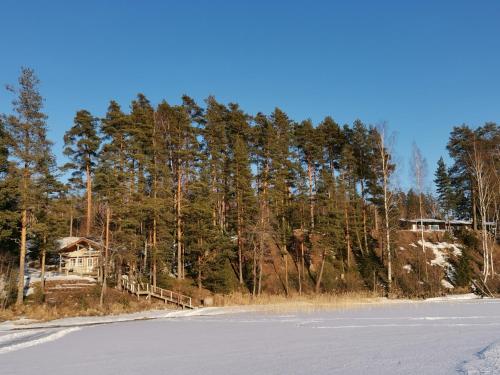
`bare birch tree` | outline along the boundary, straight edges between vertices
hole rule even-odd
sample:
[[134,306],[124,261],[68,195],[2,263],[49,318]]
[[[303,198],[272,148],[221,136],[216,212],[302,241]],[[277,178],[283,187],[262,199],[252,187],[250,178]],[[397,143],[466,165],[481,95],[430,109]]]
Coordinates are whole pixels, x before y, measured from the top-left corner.
[[420,227],[421,245],[424,256],[424,263],[425,269],[426,281],[428,281],[428,275],[426,255],[426,251],[424,233],[424,226],[423,222],[424,216],[423,201],[422,197],[425,189],[425,180],[427,173],[427,164],[425,158],[422,157],[420,150],[416,144],[417,143],[413,143],[412,148],[411,170],[414,183],[418,196],[419,209]]
[[388,138],[387,133],[387,127],[385,123],[381,123],[374,131],[374,143],[376,156],[379,160],[379,167],[380,181],[382,192],[382,201],[384,220],[385,249],[387,260],[387,288],[389,293],[391,291],[392,283],[392,262],[391,239],[391,235],[390,214],[392,202],[392,193],[390,189],[390,179],[394,166],[390,163],[391,155],[389,149],[391,142]]
[[471,150],[468,154],[469,167],[473,178],[476,190],[476,196],[481,222],[481,241],[483,256],[483,272],[484,282],[486,282],[489,276],[494,276],[494,270],[492,249],[489,245],[489,235],[487,226],[488,220],[488,215],[494,197],[493,190],[493,170],[491,166],[488,162],[488,156],[478,141],[474,139]]

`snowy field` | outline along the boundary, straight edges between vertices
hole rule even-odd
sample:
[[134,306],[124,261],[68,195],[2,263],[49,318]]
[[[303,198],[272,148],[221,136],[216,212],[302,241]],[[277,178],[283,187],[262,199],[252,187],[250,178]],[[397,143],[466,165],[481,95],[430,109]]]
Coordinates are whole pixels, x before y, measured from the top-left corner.
[[0,374],[52,374],[95,374],[246,374],[500,374],[500,300],[465,299],[461,300],[436,300],[411,303],[407,302],[365,306],[341,311],[331,311],[287,313],[252,312],[218,308],[168,313],[159,311],[109,318],[73,318],[41,324],[27,322],[23,329],[10,323],[0,324]]

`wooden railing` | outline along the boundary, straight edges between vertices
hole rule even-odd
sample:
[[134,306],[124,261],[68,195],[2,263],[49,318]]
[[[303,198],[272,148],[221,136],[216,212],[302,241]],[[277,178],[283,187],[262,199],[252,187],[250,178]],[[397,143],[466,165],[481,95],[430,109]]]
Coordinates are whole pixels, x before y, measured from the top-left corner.
[[138,299],[142,294],[149,298],[154,297],[162,300],[166,303],[168,302],[173,303],[184,308],[193,308],[192,303],[192,298],[190,297],[176,292],[151,285],[148,283],[142,283],[134,281],[130,281],[127,277],[123,277],[121,283],[122,281],[122,287],[127,291],[138,296]]

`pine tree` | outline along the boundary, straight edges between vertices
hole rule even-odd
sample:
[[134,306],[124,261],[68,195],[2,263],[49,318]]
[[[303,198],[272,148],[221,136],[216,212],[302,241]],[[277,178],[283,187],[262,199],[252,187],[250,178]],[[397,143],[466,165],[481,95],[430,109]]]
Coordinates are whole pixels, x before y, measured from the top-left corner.
[[85,235],[90,237],[92,225],[92,178],[97,159],[100,143],[100,139],[97,133],[98,120],[85,110],[81,110],[76,113],[73,126],[65,133],[64,140],[65,145],[64,154],[70,158],[72,162],[65,165],[65,169],[73,169],[73,182],[78,186],[83,186],[83,174],[85,177],[86,201],[86,218]]
[[115,227],[114,240],[126,247],[130,242],[130,228],[127,228],[124,224],[130,208],[131,201],[127,199],[129,191],[128,171],[129,151],[128,143],[129,139],[130,123],[130,117],[123,112],[117,102],[111,101],[105,116],[101,121],[101,126],[100,130],[103,135],[103,142],[99,157],[98,166],[95,173],[95,190],[99,195],[107,197],[112,210],[115,221]]
[[210,197],[210,178],[209,169],[205,168],[205,160],[201,158],[197,167],[198,176],[191,184],[188,194],[186,198],[190,203],[187,208],[185,214],[185,224],[184,229],[185,246],[190,249],[187,255],[187,263],[192,265],[187,272],[195,279],[199,289],[205,287],[215,292],[231,290],[230,281],[221,275],[225,265],[226,261],[231,255],[229,251],[231,245],[220,232],[213,221],[212,214],[212,202],[206,197]]
[[180,106],[170,106],[166,102],[162,102],[158,108],[158,121],[164,125],[161,130],[164,134],[168,157],[174,189],[173,191],[175,219],[175,243],[177,263],[177,275],[178,279],[184,279],[185,275],[186,251],[184,237],[185,222],[184,217],[185,209],[187,204],[186,197],[188,193],[187,186],[191,178],[192,168],[199,152],[199,146],[197,136],[197,130],[194,126],[193,121],[190,115],[192,107]]
[[315,183],[317,170],[317,166],[321,157],[321,143],[320,134],[313,126],[312,121],[308,120],[302,122],[297,126],[296,126],[294,134],[296,146],[306,167],[308,182],[309,206],[309,224],[311,229],[314,229],[314,207]]
[[435,175],[434,183],[436,184],[436,190],[438,197],[439,206],[444,214],[445,218],[449,218],[453,209],[454,205],[453,192],[452,188],[451,181],[447,168],[442,157],[438,161],[436,170]]
[[473,219],[473,228],[477,230],[477,213],[475,193],[473,186],[473,178],[468,165],[468,156],[471,152],[471,140],[475,138],[473,132],[466,124],[458,127],[454,127],[450,135],[447,147],[450,157],[455,160],[449,170],[449,174],[453,188],[453,193],[456,198],[455,205],[455,211],[458,217],[462,219]]
[[19,174],[19,192],[21,220],[18,287],[16,304],[22,304],[24,292],[24,278],[28,233],[31,229],[32,217],[35,206],[40,197],[40,192],[37,188],[37,179],[43,175],[44,168],[47,163],[47,158],[50,154],[48,151],[50,144],[46,137],[47,129],[46,121],[47,117],[42,111],[43,107],[43,99],[38,90],[39,81],[33,70],[29,68],[22,68],[18,82],[19,88],[8,87],[16,96],[12,103],[15,114],[6,117],[5,122],[11,141],[11,147],[12,159],[16,166]]
[[227,170],[228,176],[229,195],[228,204],[234,207],[231,223],[237,238],[238,279],[241,286],[244,282],[244,277],[243,272],[244,268],[245,246],[249,236],[249,229],[253,223],[252,222],[255,210],[255,199],[252,187],[252,175],[251,173],[249,143],[251,134],[248,122],[249,116],[242,111],[237,104],[230,103],[227,115],[226,127],[226,133],[228,137],[228,166]]
[[9,168],[9,145],[11,141],[5,129],[5,126],[2,118],[0,116],[0,173],[3,181],[4,180]]
[[[352,138],[351,142],[353,151],[353,155],[356,160],[355,174],[361,196],[362,225],[363,231],[363,245],[366,253],[368,250],[368,232],[366,196],[368,192],[368,181],[372,173],[371,169],[370,152],[370,147],[367,127],[359,120],[356,120],[353,125],[351,136]],[[360,250],[364,250],[362,246]]]
[[15,167],[9,160],[9,146],[13,143],[5,128],[3,119],[0,116],[0,253],[13,253],[18,249],[15,239],[19,237],[18,223],[19,221],[19,193],[17,177]]
[[132,101],[131,106],[129,133],[129,139],[131,151],[131,155],[133,164],[132,168],[135,168],[135,188],[136,198],[139,199],[145,194],[146,184],[146,170],[149,164],[152,160],[152,148],[154,124],[154,110],[149,101],[144,94],[139,93],[136,99]]
[[298,167],[294,162],[292,158],[292,139],[293,123],[283,111],[276,107],[270,117],[270,121],[274,131],[275,137],[275,141],[271,150],[270,174],[272,177],[272,183],[269,194],[270,198],[271,210],[275,219],[272,223],[274,233],[276,233],[276,241],[279,245],[284,262],[285,283],[285,292],[289,295],[289,260],[290,256],[288,245],[292,233],[291,220],[292,200],[292,193],[296,186],[296,172]]
[[41,288],[43,293],[45,290],[45,278],[46,258],[48,253],[55,248],[55,244],[57,239],[65,235],[65,214],[67,207],[64,197],[64,186],[58,179],[54,155],[49,154],[46,158],[46,163],[42,170],[41,176],[37,180],[36,184],[40,197],[35,206],[33,211],[35,220],[34,221],[32,231],[35,236],[33,240],[34,250],[31,255],[38,254],[40,263],[41,273]]
[[333,259],[336,255],[343,254],[346,243],[344,233],[344,217],[343,213],[344,201],[344,197],[339,194],[343,189],[339,187],[339,175],[342,176],[343,164],[343,150],[346,145],[347,140],[343,131],[337,123],[330,117],[326,117],[318,126],[318,130],[320,133],[322,151],[322,162],[320,166],[319,178],[317,184],[317,192],[316,196],[318,211],[316,228],[317,232],[323,234],[317,244],[321,250],[321,263],[316,276],[315,285],[315,291],[319,293],[323,279],[323,273],[327,259]]
[[[355,214],[354,207],[356,184],[356,158],[354,157],[352,145],[349,140],[344,146],[341,153],[340,162],[340,188],[339,195],[341,198],[341,208],[343,215],[345,249],[345,257],[348,270],[350,270],[352,264],[353,250],[353,235],[354,231],[352,220]],[[346,125],[343,130],[347,140],[351,137],[350,133],[351,131]]]
[[255,241],[258,254],[254,251],[253,270],[253,294],[260,294],[262,289],[262,280],[264,259],[267,255],[269,247],[268,243],[273,236],[271,204],[271,196],[270,192],[273,182],[273,178],[271,169],[274,151],[277,143],[277,134],[269,118],[262,113],[258,113],[255,117],[255,121],[253,145],[253,151],[257,169],[256,180],[258,199],[258,210],[255,228],[256,237]]
[[347,142],[347,140],[344,133],[338,124],[330,117],[326,117],[318,127],[321,139],[323,139],[323,159],[325,163],[323,169],[327,170],[331,179],[331,186],[332,190],[329,194],[332,199],[334,198],[336,185],[335,181],[338,174],[339,166],[341,159],[342,151]]
[[227,230],[227,182],[225,178],[225,170],[227,166],[227,155],[228,141],[226,131],[227,108],[223,105],[217,102],[214,97],[207,98],[206,120],[202,130],[202,134],[204,143],[204,150],[211,173],[211,190],[214,195],[215,203],[213,216],[215,222],[219,227],[222,234]]
[[[128,152],[128,166],[127,170],[128,174],[127,183],[129,187],[128,198],[129,202],[126,225],[130,242],[128,248],[138,257],[140,253],[145,252],[152,248],[153,236],[153,230],[150,216],[152,203],[151,186],[151,178],[154,167],[154,149],[155,111],[147,97],[140,92],[130,105],[129,124],[127,128]],[[142,269],[146,273],[150,273],[146,269]],[[153,259],[152,265],[154,269],[155,264]],[[152,275],[156,274],[153,268]]]

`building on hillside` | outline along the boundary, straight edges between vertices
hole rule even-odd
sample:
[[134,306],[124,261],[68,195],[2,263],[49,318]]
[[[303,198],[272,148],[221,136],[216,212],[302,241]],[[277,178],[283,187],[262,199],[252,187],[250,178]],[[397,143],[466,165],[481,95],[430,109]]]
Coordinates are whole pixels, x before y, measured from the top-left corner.
[[[424,231],[430,232],[449,231],[453,231],[463,229],[472,229],[472,220],[444,220],[429,218],[419,218],[417,219],[400,219],[400,229],[405,230],[416,231],[420,231],[422,226],[423,226]],[[495,234],[496,226],[496,222],[487,222],[486,226],[489,232]]]
[[62,273],[84,275],[97,275],[98,273],[101,255],[102,245],[95,241],[84,237],[64,237],[57,241],[58,246],[57,250],[59,254],[59,271]]
[[446,231],[446,222],[443,220],[427,218],[423,218],[421,219],[400,219],[400,228],[404,230],[416,231],[420,231],[423,225],[424,231]]

